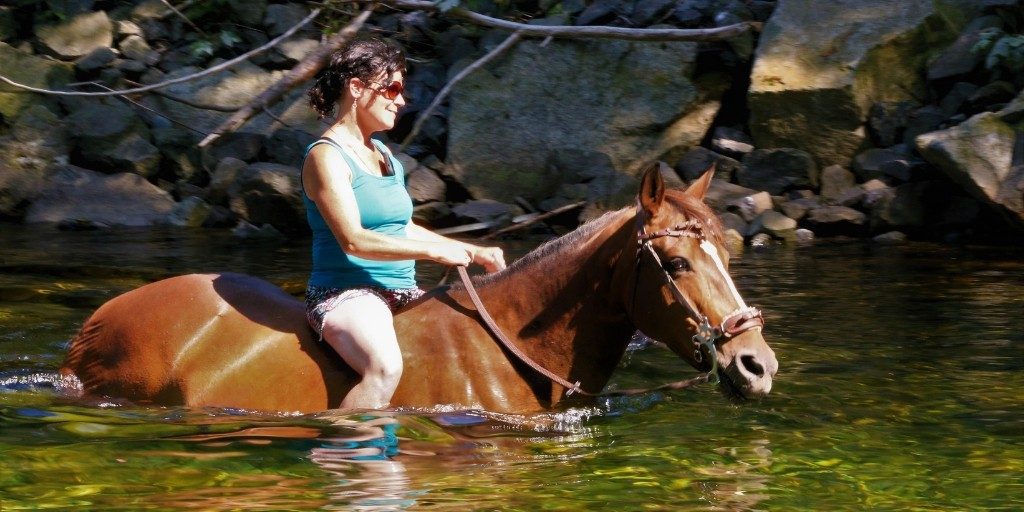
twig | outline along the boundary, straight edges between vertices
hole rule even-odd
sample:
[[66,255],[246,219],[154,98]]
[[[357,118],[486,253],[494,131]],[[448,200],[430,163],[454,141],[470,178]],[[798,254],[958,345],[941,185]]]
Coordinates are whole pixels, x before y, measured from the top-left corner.
[[260,94],[228,119],[215,128],[213,132],[197,145],[201,148],[207,146],[224,134],[233,132],[265,108],[275,103],[287,92],[297,85],[304,82],[316,74],[328,61],[332,53],[352,39],[372,13],[375,5],[371,4],[345,27],[340,31],[332,36],[327,42],[309,54],[283,77]]
[[[726,26],[706,29],[634,29],[622,27],[594,26],[550,26],[530,25],[503,20],[476,13],[460,7],[455,7],[445,12],[445,15],[466,19],[476,24],[488,27],[519,31],[526,37],[601,38],[632,40],[716,41],[730,39],[752,30],[759,31],[762,25],[758,22],[743,22]],[[385,3],[400,8],[429,11],[439,11],[437,5],[433,1],[419,0],[386,0]]]
[[262,112],[286,128],[291,128],[293,127],[278,116],[271,112],[268,107],[264,106]]
[[305,18],[280,36],[259,47],[227,61],[197,73],[142,87],[106,92],[57,91],[32,87],[16,82],[0,74],[0,81],[29,92],[62,96],[118,96],[145,92],[196,79],[221,71],[249,58],[272,48],[292,35],[319,15],[321,9],[315,9]]
[[445,85],[426,109],[420,113],[412,129],[402,142],[400,147],[400,151],[405,149],[411,142],[419,132],[425,122],[447,96],[455,84],[457,83],[474,71],[480,68],[489,62],[519,41],[521,37],[521,31],[514,32],[498,46],[479,59],[462,70]]
[[168,0],[161,0],[167,7],[181,18],[187,23],[194,29],[205,37],[208,35],[200,28],[188,18],[178,9],[173,6]]
[[[151,91],[151,93],[188,106],[199,109],[223,112],[237,112],[241,107],[229,107],[218,105],[205,104],[197,102],[159,90]],[[125,79],[124,80],[125,82],[132,85],[142,85],[137,82]],[[208,135],[204,133],[203,135]]]
[[518,230],[549,218],[581,207],[588,203],[585,201],[578,202],[563,206],[542,214],[536,216],[529,219],[489,233],[478,238],[480,240],[487,240],[512,231]]

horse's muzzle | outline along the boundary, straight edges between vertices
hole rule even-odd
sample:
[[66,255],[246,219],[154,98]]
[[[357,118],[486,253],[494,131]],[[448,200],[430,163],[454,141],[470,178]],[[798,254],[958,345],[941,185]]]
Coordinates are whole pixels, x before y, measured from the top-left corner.
[[752,399],[761,398],[767,396],[771,390],[774,376],[778,368],[778,363],[774,353],[761,336],[760,329],[755,329],[746,332],[734,338],[726,345],[728,353],[720,355],[726,363],[722,371],[724,377],[735,392],[745,398]]

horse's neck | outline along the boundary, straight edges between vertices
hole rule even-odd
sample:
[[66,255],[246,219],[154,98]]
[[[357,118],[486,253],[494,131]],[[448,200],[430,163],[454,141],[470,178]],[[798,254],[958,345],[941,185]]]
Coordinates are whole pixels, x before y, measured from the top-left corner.
[[574,381],[581,380],[586,388],[593,389],[604,385],[617,365],[634,330],[623,309],[614,282],[615,268],[627,244],[630,229],[625,226],[629,215],[623,213],[591,234],[588,239],[569,244],[524,268],[505,273],[479,287],[481,297],[485,304],[503,304],[499,311],[492,311],[496,321],[524,352],[550,370]]

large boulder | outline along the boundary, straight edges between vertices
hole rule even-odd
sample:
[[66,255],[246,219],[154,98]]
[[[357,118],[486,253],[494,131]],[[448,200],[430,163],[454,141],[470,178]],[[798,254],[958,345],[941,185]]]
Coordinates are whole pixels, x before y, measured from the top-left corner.
[[[19,50],[5,43],[0,42],[0,75],[22,84],[37,88],[52,89],[62,89],[74,79],[74,65],[42,58]],[[20,112],[30,105],[41,103],[52,107],[51,110],[58,110],[57,102],[52,98],[35,94],[31,94],[4,83],[0,83],[0,118],[12,119],[18,116]]]
[[228,191],[231,211],[243,220],[255,225],[270,224],[283,233],[303,233],[308,231],[302,195],[300,179],[300,170],[294,167],[264,162],[259,162],[250,165],[239,171]]
[[988,112],[979,114],[956,126],[948,129],[924,134],[916,138],[917,148],[925,159],[940,169],[972,196],[1004,213],[1018,227],[1024,228],[1024,122],[1019,120],[1012,122],[1013,117],[1004,112],[997,113]]
[[76,143],[77,162],[91,168],[111,173],[124,172],[132,172],[148,178],[154,178],[159,170],[160,156],[159,150],[151,144],[149,131],[142,119],[137,116],[131,108],[116,100],[85,102],[66,119]]
[[554,40],[543,47],[540,41],[521,41],[508,56],[485,68],[474,72],[453,88],[449,121],[448,160],[453,174],[474,196],[508,200],[521,195],[535,200],[553,194],[561,180],[547,171],[546,163],[551,153],[566,148],[593,150],[607,155],[616,169],[636,176],[644,165],[659,158],[674,161],[684,152],[700,143],[719,108],[724,79],[701,90],[692,78],[698,45],[687,42],[636,42],[601,40]]
[[68,165],[54,174],[49,180],[39,197],[30,205],[25,217],[25,223],[56,223],[85,222],[93,224],[131,226],[147,226],[165,223],[175,203],[169,194],[148,182],[139,175],[128,173],[107,175]]
[[758,147],[794,147],[811,153],[822,167],[833,164],[846,165],[865,141],[863,126],[872,105],[878,102],[896,102],[925,96],[924,77],[929,57],[958,35],[964,18],[958,6],[966,0],[908,0],[897,2],[886,0],[779,0],[777,7],[763,30],[757,49],[748,97],[751,115],[750,130]]
[[64,123],[52,112],[45,107],[39,104],[28,107],[14,123],[8,136],[0,137],[0,216],[18,218],[22,216],[26,207],[40,192],[56,166],[66,163],[69,144]]

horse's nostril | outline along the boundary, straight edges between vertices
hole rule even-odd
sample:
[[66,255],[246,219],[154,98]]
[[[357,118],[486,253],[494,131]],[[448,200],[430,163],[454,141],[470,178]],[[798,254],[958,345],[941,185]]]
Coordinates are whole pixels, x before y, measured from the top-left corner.
[[740,359],[742,367],[750,373],[758,377],[762,377],[765,373],[763,367],[756,359],[754,355],[743,355]]

